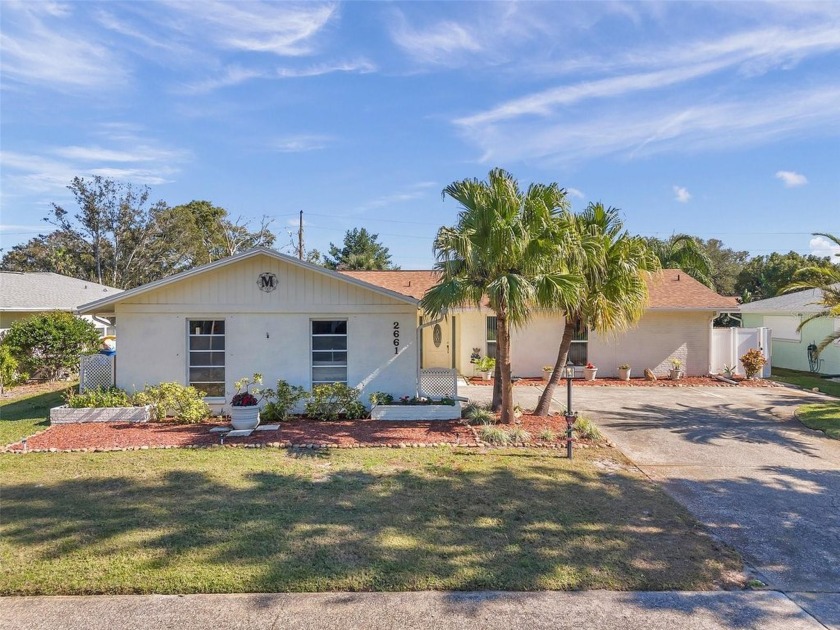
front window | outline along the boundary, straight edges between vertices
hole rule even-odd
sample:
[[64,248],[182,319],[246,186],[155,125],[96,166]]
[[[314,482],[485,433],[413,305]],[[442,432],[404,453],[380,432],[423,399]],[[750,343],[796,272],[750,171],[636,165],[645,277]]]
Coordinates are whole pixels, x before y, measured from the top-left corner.
[[569,352],[568,360],[577,366],[582,366],[587,364],[588,360],[588,328],[582,323],[580,319],[575,320],[573,336]]
[[495,359],[497,355],[496,351],[497,347],[497,320],[496,316],[486,316],[486,356]]
[[204,392],[207,397],[224,397],[225,383],[225,320],[188,320],[189,330],[188,338],[189,356],[189,384]]
[[347,383],[347,320],[317,320],[312,322],[312,385],[336,383]]

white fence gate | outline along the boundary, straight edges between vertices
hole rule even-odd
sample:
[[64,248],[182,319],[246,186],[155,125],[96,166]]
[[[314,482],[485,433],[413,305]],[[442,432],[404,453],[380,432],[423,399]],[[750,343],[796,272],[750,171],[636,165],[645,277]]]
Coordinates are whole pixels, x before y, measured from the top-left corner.
[[736,374],[743,376],[745,375],[740,359],[749,349],[757,348],[761,350],[767,360],[761,374],[762,379],[771,376],[770,358],[772,349],[771,330],[765,327],[759,328],[712,328],[711,364],[710,369],[711,373],[723,373],[724,365],[734,366]]
[[89,390],[95,390],[101,388],[108,388],[115,385],[115,355],[92,354],[80,356],[80,383],[79,387],[80,393]]

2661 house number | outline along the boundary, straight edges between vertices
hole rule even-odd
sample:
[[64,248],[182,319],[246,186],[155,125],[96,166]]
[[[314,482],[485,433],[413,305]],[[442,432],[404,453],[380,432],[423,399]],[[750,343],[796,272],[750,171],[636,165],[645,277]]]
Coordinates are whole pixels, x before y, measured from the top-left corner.
[[399,322],[394,321],[393,324],[393,343],[395,354],[399,354],[400,338],[400,326]]

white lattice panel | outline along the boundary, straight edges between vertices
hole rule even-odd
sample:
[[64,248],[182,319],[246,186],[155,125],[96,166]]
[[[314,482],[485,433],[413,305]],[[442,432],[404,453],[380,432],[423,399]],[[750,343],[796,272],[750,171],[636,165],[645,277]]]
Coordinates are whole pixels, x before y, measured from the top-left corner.
[[112,387],[115,383],[115,356],[110,356],[102,354],[93,354],[91,355],[83,355],[80,359],[80,392]]
[[432,398],[453,398],[457,397],[457,371],[453,369],[437,368],[428,368],[420,370],[420,395]]

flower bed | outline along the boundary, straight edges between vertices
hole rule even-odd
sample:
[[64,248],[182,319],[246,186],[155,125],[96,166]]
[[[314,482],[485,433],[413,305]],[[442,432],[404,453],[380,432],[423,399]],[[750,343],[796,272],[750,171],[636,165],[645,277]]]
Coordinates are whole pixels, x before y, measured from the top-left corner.
[[131,407],[71,408],[65,405],[50,409],[50,424],[93,423],[136,422],[146,422],[150,420],[152,415],[152,409],[151,405]]
[[[747,380],[742,377],[734,377],[738,384],[734,385],[714,379],[708,376],[693,376],[691,377],[684,377],[678,380],[671,380],[667,377],[661,377],[656,381],[648,381],[643,378],[632,378],[628,381],[624,381],[617,378],[598,378],[593,381],[587,381],[581,378],[575,378],[572,382],[574,387],[724,387],[779,387],[780,385],[772,381],[762,379],[756,380]],[[536,386],[545,387],[546,381],[541,378],[529,378],[520,378],[514,382],[514,386]],[[469,381],[470,385],[493,385],[493,378],[486,382],[480,378],[471,377]],[[561,379],[559,384],[565,386],[565,379]]]
[[[469,447],[484,446],[478,437],[476,428],[457,421],[416,421],[411,423],[380,421],[315,421],[307,419],[297,419],[281,424],[278,431],[256,431],[246,438],[225,438],[224,447],[278,447],[323,448],[465,446]],[[142,450],[161,448],[207,448],[221,445],[220,434],[210,432],[211,428],[224,425],[217,423],[206,423],[187,425],[154,422],[144,423],[89,423],[56,425],[27,439],[25,450],[31,452]],[[516,425],[498,425],[509,430],[517,425],[532,434],[528,443],[516,445],[558,448],[565,447],[564,435],[566,424],[562,416],[539,416],[523,415]],[[540,440],[539,435],[544,429],[549,429],[557,436],[551,442]],[[17,442],[4,450],[20,453],[24,451],[23,443]],[[585,440],[578,440],[580,448],[588,448],[595,445]]]

